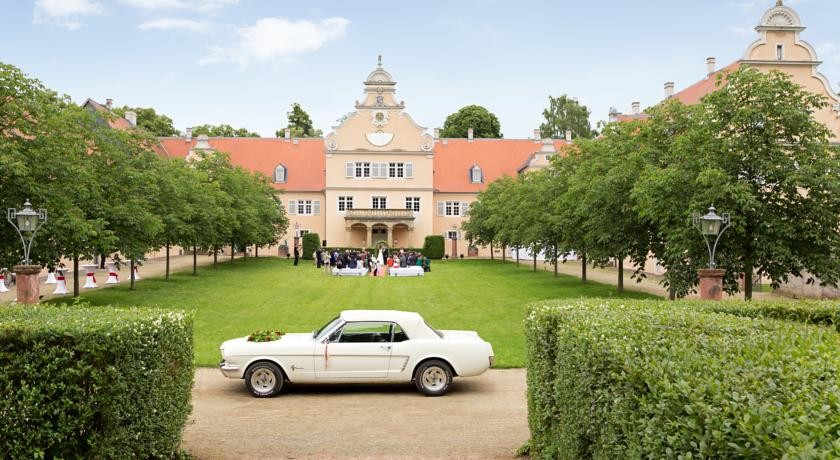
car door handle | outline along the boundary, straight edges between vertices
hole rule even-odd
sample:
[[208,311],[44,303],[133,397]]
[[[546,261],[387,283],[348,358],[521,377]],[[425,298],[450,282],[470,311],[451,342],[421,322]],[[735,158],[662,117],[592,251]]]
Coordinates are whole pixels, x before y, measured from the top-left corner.
[[389,345],[385,346],[381,346],[380,348],[385,351],[390,351],[392,347]]

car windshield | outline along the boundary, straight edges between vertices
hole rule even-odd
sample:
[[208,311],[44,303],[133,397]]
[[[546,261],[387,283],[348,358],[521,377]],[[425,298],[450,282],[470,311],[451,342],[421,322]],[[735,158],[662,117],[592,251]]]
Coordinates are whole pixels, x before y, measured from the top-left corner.
[[330,321],[321,328],[314,332],[313,331],[313,336],[316,341],[321,340],[325,334],[337,324],[340,322],[340,317],[336,317]]

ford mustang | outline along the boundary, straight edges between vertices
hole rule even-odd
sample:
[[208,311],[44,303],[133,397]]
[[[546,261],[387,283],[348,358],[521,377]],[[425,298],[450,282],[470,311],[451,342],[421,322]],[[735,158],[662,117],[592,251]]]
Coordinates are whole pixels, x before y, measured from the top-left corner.
[[289,333],[272,342],[253,342],[244,337],[225,341],[221,346],[221,371],[226,377],[244,379],[247,388],[254,397],[271,397],[278,394],[285,383],[396,382],[414,382],[418,390],[428,396],[441,396],[449,390],[454,377],[468,377],[482,374],[495,363],[492,346],[472,331],[437,330],[428,325],[419,314],[410,312],[375,310],[348,310],[312,333]]

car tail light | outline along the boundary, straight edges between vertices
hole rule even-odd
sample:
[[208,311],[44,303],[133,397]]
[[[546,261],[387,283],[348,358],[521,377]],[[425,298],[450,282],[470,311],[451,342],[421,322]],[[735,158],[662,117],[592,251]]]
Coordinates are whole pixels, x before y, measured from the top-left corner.
[[493,356],[489,356],[489,366],[492,367],[494,366],[495,361],[495,357]]

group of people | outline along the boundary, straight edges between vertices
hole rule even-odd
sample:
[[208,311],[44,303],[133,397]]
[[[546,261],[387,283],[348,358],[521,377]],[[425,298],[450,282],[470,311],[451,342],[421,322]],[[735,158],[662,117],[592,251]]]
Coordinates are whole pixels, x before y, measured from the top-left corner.
[[417,252],[400,249],[399,252],[390,253],[386,247],[381,247],[376,256],[363,249],[358,251],[349,249],[343,250],[333,249],[332,251],[317,249],[313,255],[316,266],[328,272],[333,268],[340,269],[366,269],[372,276],[384,276],[386,272],[392,268],[415,266],[422,267],[424,272],[430,272],[430,259]]

